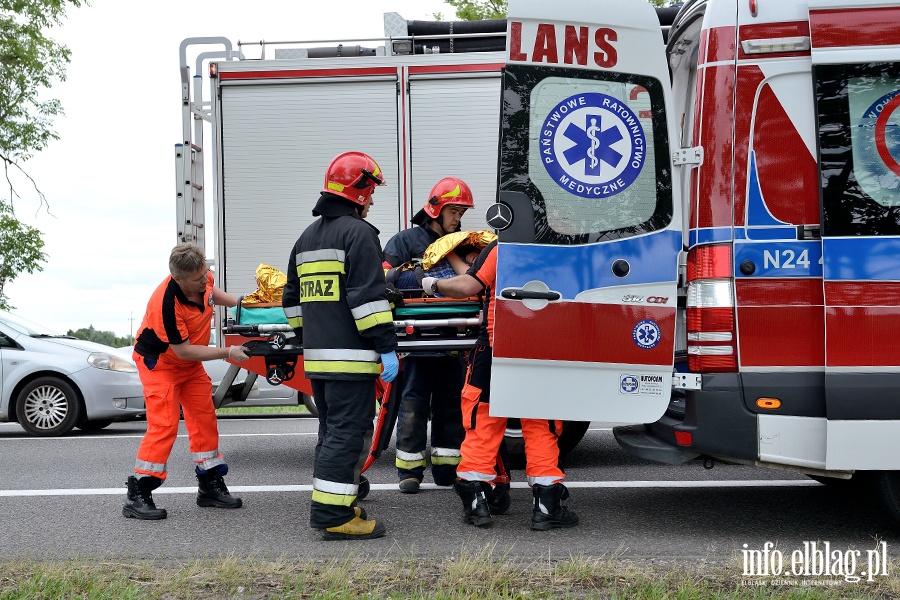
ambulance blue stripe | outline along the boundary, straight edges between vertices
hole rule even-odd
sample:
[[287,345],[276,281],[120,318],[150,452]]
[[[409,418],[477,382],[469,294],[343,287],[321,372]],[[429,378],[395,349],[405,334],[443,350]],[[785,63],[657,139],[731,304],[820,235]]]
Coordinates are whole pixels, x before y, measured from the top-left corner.
[[[769,277],[781,278],[790,277],[822,277],[822,247],[819,239],[809,241],[793,241],[773,242],[769,241],[753,242],[736,241],[734,245],[734,272],[736,277],[755,279]],[[741,272],[740,265],[745,261],[751,261],[755,267],[755,271],[748,276]]]
[[[665,230],[649,235],[603,243],[574,246],[549,246],[500,243],[498,251],[497,291],[510,287],[519,287],[532,280],[544,281],[550,289],[561,293],[563,299],[574,299],[575,295],[584,290],[603,287],[675,281],[677,277],[676,257],[683,244],[680,231]],[[612,264],[619,259],[627,260],[632,268],[627,277],[619,278],[612,273]]]
[[878,237],[848,238],[824,238],[824,276],[826,280],[889,281],[900,281],[900,262],[896,261],[900,253],[900,237]]
[[[711,228],[695,228],[690,230],[689,237],[689,247],[693,247],[697,245],[713,243],[728,242],[732,241],[732,227],[713,227]],[[737,235],[737,229],[734,234]]]

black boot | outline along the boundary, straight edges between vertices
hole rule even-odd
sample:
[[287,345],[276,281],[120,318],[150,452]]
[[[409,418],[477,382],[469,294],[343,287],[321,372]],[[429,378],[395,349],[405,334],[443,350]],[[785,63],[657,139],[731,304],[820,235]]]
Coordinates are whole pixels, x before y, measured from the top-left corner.
[[509,491],[510,487],[508,483],[499,483],[494,485],[492,490],[487,495],[488,506],[492,515],[503,515],[507,513],[511,506],[511,499]]
[[457,480],[454,484],[454,488],[456,492],[462,500],[464,509],[464,522],[480,527],[486,527],[492,525],[492,519],[483,482],[473,481]]
[[557,483],[549,486],[545,486],[536,484],[532,486],[534,502],[531,529],[544,531],[556,528],[568,528],[576,526],[579,522],[578,516],[561,504],[562,499],[568,498],[568,490],[563,484]]
[[124,517],[135,518],[143,520],[158,520],[167,518],[167,513],[165,509],[160,509],[156,507],[152,497],[152,491],[158,488],[162,483],[162,479],[151,476],[146,476],[139,478],[129,476],[127,482],[127,501],[122,510]]
[[222,465],[220,465],[203,473],[197,472],[197,477],[199,485],[197,499],[197,505],[203,507],[213,507],[234,509],[242,507],[242,500],[230,494],[223,478],[224,474],[227,473],[227,468],[221,469]]

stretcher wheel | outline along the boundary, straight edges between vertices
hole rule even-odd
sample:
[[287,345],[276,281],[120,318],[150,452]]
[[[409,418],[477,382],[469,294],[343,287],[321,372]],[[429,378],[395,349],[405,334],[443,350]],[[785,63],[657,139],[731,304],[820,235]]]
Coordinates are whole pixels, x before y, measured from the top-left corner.
[[509,493],[509,484],[497,484],[494,489],[488,502],[488,504],[491,514],[500,515],[506,514],[510,508],[511,504],[511,497]]
[[279,366],[275,366],[267,369],[266,380],[272,385],[279,385],[290,378],[286,372],[285,369]]
[[360,476],[360,481],[358,487],[357,500],[362,500],[366,498],[370,491],[370,484],[368,479],[364,476]]
[[275,350],[281,350],[286,346],[287,338],[284,334],[280,332],[276,332],[268,336],[267,340],[270,346]]

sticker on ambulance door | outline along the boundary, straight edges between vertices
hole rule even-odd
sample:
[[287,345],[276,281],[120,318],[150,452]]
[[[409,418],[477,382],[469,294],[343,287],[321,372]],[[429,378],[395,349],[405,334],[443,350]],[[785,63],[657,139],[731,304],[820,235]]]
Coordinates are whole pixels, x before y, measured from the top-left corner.
[[619,393],[625,395],[636,395],[641,394],[645,395],[660,396],[663,394],[663,386],[664,376],[656,374],[644,374],[640,375],[630,374],[619,374]]
[[849,79],[849,101],[854,168],[858,183],[870,197],[884,207],[900,206],[900,195],[896,192],[900,186],[900,90],[891,89],[897,82],[875,82],[870,78],[862,77]]

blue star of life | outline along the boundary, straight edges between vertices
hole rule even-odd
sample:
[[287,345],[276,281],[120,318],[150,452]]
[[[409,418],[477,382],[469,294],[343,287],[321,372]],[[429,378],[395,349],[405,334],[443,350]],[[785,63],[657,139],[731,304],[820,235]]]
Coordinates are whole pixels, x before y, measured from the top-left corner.
[[634,393],[638,388],[638,382],[636,377],[631,375],[622,376],[620,385],[622,392],[627,393]]
[[606,198],[622,192],[634,183],[645,164],[646,152],[646,140],[643,128],[637,116],[624,102],[606,94],[593,92],[574,95],[562,100],[550,110],[544,120],[539,137],[539,146],[542,163],[554,182],[569,193],[586,198]]
[[641,349],[651,349],[657,346],[661,338],[661,329],[654,320],[645,319],[638,322],[633,329],[633,340]]

